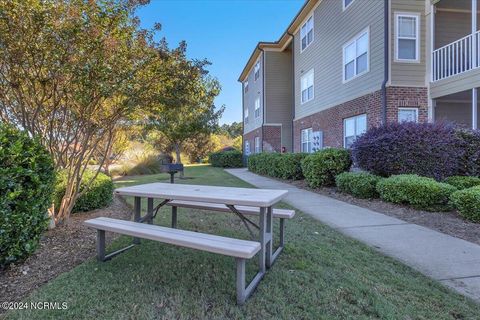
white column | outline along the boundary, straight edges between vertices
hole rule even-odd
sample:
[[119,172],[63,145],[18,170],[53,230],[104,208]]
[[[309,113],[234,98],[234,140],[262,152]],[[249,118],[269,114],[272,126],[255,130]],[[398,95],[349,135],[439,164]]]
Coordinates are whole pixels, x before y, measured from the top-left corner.
[[472,38],[473,36],[472,43],[472,51],[473,67],[477,67],[478,60],[477,55],[477,36],[476,38],[475,34],[477,31],[477,0],[471,0],[472,2],[472,14],[471,18]]
[[478,109],[477,111],[478,101],[478,92],[477,88],[473,88],[472,91],[472,129],[475,130],[477,129]]
[[435,49],[435,10],[436,8],[434,4],[430,5],[430,50],[429,54],[430,64],[430,81],[433,81],[434,65],[433,53]]
[[428,104],[428,122],[433,123],[435,122],[435,114],[436,100],[432,99],[429,99]]

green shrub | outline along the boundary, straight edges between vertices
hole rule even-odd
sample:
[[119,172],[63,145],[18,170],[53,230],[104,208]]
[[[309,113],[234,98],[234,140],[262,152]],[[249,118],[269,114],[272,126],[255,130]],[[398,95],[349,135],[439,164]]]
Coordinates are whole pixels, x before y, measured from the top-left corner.
[[468,220],[479,223],[480,221],[480,186],[470,188],[466,189],[457,191],[452,194],[450,198],[451,203],[454,208],[458,211],[461,216]]
[[229,151],[225,151],[217,152],[210,154],[209,158],[209,162],[213,167],[232,168],[238,168],[243,167],[243,156],[241,152],[236,150],[231,150]]
[[359,198],[375,198],[380,197],[376,189],[377,183],[383,178],[381,177],[364,172],[345,172],[336,176],[335,180],[337,188],[341,191],[347,193]]
[[377,183],[377,190],[381,199],[389,202],[409,205],[415,208],[430,211],[445,211],[451,209],[448,204],[450,195],[457,190],[455,187],[445,183],[441,183],[431,178],[421,177],[417,175],[396,175],[382,180]]
[[307,153],[285,153],[280,156],[277,162],[278,178],[284,179],[295,180],[300,180],[304,178],[301,165],[302,160],[309,154]]
[[249,171],[256,173],[273,177],[277,177],[280,175],[278,169],[278,162],[280,158],[280,154],[276,153],[259,153],[248,156],[247,165]]
[[[87,191],[84,191],[88,184],[95,175],[97,171],[86,170],[82,178],[80,188],[80,192],[84,192],[76,201],[72,211],[73,213],[80,212],[84,212],[106,207],[112,203],[114,186],[111,178],[100,172],[90,185]],[[57,179],[58,181],[55,190],[55,208],[59,208],[60,203],[66,189],[66,172],[63,171],[58,174]]]
[[27,134],[9,126],[0,124],[0,268],[24,259],[34,252],[37,246],[41,235],[48,226],[48,209],[51,205],[52,196],[55,180],[55,173],[52,159],[45,148],[36,140],[32,140]]
[[335,181],[335,176],[350,169],[352,163],[349,151],[344,149],[328,148],[309,155],[302,161],[302,171],[305,178],[310,187],[317,188],[317,187],[334,185]]
[[460,190],[469,188],[480,185],[480,178],[476,177],[468,176],[452,176],[447,178],[446,178],[444,182],[456,187],[456,188]]

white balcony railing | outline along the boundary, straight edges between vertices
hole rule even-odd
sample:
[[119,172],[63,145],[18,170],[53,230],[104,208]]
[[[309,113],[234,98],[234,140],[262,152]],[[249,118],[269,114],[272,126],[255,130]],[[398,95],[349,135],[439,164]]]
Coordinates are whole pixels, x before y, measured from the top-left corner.
[[437,49],[432,52],[432,81],[436,81],[460,74],[473,69],[480,67],[480,31],[478,31],[474,34],[471,34],[456,41]]

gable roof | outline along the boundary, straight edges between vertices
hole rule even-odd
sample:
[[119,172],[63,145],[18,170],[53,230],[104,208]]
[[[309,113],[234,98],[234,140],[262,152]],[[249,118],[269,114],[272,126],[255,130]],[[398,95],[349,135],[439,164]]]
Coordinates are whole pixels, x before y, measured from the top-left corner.
[[253,51],[247,63],[241,73],[238,79],[239,83],[240,82],[244,81],[248,74],[260,55],[263,50],[270,51],[283,51],[290,43],[293,38],[293,35],[301,23],[322,0],[306,0],[304,4],[292,21],[285,31],[277,41],[273,42],[259,42]]

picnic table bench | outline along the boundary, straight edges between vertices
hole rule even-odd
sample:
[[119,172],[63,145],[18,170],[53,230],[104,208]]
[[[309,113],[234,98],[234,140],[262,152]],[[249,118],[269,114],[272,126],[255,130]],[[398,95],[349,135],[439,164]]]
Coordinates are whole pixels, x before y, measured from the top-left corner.
[[[283,190],[275,190],[240,188],[169,184],[161,183],[146,184],[116,189],[115,194],[134,197],[134,221],[128,221],[101,217],[83,222],[88,226],[97,230],[97,260],[105,261],[139,243],[141,238],[178,246],[190,248],[234,257],[236,261],[236,283],[237,303],[241,305],[252,293],[283,247],[284,241],[284,220],[294,217],[294,210],[272,209],[273,205],[279,202],[288,192]],[[202,233],[176,229],[176,207],[194,208],[222,212],[230,211],[239,216],[250,231],[249,225],[258,228],[258,241],[237,239]],[[105,231],[113,232],[134,237],[134,241],[132,245],[109,254],[105,255]],[[153,219],[160,208],[166,204],[172,207],[172,228],[152,225]],[[247,286],[245,278],[245,264],[247,259],[253,258],[257,253],[259,260],[259,271]],[[272,220],[274,216],[281,219],[281,243],[276,252],[272,253],[273,244]],[[141,197],[147,198],[147,214],[141,217]],[[258,225],[244,215],[256,215],[260,218]],[[154,209],[153,199],[163,199]]]

